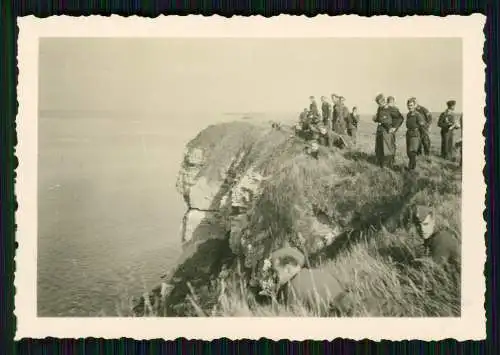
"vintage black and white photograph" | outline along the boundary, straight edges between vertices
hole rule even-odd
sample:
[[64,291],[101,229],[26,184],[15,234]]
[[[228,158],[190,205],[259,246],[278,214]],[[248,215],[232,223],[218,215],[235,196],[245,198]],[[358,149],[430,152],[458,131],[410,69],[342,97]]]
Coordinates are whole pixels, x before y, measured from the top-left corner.
[[[288,317],[330,318],[458,318],[463,316],[464,239],[483,236],[464,233],[464,189],[474,189],[474,183],[464,184],[465,168],[481,167],[485,156],[465,153],[479,136],[477,128],[484,103],[472,108],[467,96],[472,84],[464,74],[464,39],[459,36],[250,37],[225,36],[160,37],[104,36],[40,37],[35,51],[38,70],[36,81],[36,221],[36,318],[67,318]],[[475,130],[472,138],[466,139],[467,130]]]

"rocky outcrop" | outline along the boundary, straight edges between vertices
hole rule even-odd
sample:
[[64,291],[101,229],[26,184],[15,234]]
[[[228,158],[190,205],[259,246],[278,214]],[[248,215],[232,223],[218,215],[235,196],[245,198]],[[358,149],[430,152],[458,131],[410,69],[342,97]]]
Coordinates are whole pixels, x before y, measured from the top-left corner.
[[[379,171],[367,161],[361,161],[354,155],[348,155],[344,148],[350,147],[348,136],[336,141],[345,143],[331,146],[319,145],[317,158],[307,153],[308,142],[294,133],[295,128],[239,121],[211,126],[202,131],[187,145],[183,162],[178,175],[177,188],[186,203],[186,210],[181,227],[181,237],[183,249],[176,268],[168,272],[163,286],[158,286],[150,303],[141,301],[136,308],[141,314],[149,303],[153,304],[160,298],[169,305],[166,312],[170,315],[186,315],[187,311],[184,302],[188,293],[194,288],[200,293],[209,290],[222,266],[238,259],[251,280],[258,280],[264,262],[274,250],[287,246],[298,247],[306,256],[314,255],[350,231],[354,225],[368,224],[380,216],[371,215],[365,216],[363,211],[381,211],[388,205],[386,201],[400,197],[404,183],[391,171]],[[373,201],[371,192],[366,186],[381,186],[377,194],[383,198],[379,201]],[[358,170],[375,170],[375,174],[357,174]]]
[[[283,173],[279,165],[291,158],[290,153],[306,159],[310,157],[295,149],[307,145],[301,139],[290,135],[291,129],[236,123],[226,124],[232,135],[241,132],[246,136],[239,141],[234,140],[224,141],[227,137],[208,134],[207,130],[218,130],[218,126],[209,127],[203,133],[215,140],[215,142],[197,137],[187,148],[183,165],[179,173],[177,188],[186,201],[187,209],[183,222],[181,238],[184,246],[198,243],[203,240],[228,238],[231,249],[236,255],[242,256],[247,266],[252,267],[271,249],[278,247],[283,243],[304,243],[311,252],[332,242],[334,238],[342,232],[342,228],[325,214],[314,210],[313,201],[295,201],[296,205],[287,206],[297,209],[297,219],[293,221],[295,231],[273,243],[269,228],[271,223],[280,223],[280,221],[266,220],[265,207],[258,204],[270,204],[269,208],[279,208],[278,201],[261,198],[270,180],[276,181],[277,175]],[[221,157],[217,152],[222,148],[225,154]],[[272,184],[272,190],[279,187]],[[286,188],[280,193],[287,194]],[[270,196],[274,199],[280,196]]]
[[[418,172],[410,174],[402,170],[378,169],[370,154],[353,148],[348,137],[333,134],[327,139],[318,135],[313,139],[297,134],[296,127],[266,123],[238,121],[206,127],[187,145],[177,181],[177,189],[184,198],[186,209],[180,228],[182,251],[175,268],[169,270],[160,284],[136,303],[134,309],[136,315],[152,314],[171,316],[194,316],[201,310],[208,313],[218,302],[221,284],[219,276],[228,270],[244,279],[256,295],[263,295],[275,276],[269,268],[270,256],[274,251],[289,247],[295,248],[303,254],[308,268],[321,268],[321,259],[327,254],[330,259],[345,255],[348,248],[360,240],[366,241],[377,229],[389,235],[409,221],[409,205],[416,203],[429,203],[444,197],[451,201],[460,191],[461,184],[442,182],[457,180],[454,168],[448,167],[438,158],[423,162]],[[438,206],[438,214],[451,225],[459,226],[460,216],[453,212],[459,209],[459,200],[452,206]],[[391,245],[378,242],[385,249],[390,250]]]

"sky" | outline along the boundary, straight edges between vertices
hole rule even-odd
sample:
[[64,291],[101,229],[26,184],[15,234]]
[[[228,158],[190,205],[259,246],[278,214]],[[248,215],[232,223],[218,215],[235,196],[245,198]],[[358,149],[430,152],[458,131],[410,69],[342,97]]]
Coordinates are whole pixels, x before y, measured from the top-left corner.
[[458,112],[462,107],[462,44],[460,38],[410,38],[406,39],[372,38],[230,39],[116,38],[46,38],[40,40],[39,55],[39,110],[143,112],[148,113],[182,112],[187,113],[266,112],[298,112],[308,105],[310,95],[321,96],[336,93],[345,97],[347,106],[357,105],[361,113],[372,113],[377,109],[373,99],[379,93],[395,96],[397,105],[404,111],[407,97],[415,96],[424,107],[437,112],[445,110],[445,102],[450,99],[456,100]]

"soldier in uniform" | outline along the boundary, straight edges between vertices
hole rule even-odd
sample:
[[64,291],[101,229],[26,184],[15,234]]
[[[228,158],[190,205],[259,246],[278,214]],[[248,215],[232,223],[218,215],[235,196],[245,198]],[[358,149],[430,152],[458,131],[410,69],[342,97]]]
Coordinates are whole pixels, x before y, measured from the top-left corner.
[[399,109],[395,104],[395,98],[392,96],[388,96],[387,99],[387,104],[389,109],[391,113],[392,122],[393,134],[393,140],[394,150],[396,150],[396,133],[404,122],[404,118]]
[[320,310],[321,314],[328,315],[331,308],[336,306],[341,301],[346,289],[340,282],[335,275],[331,274],[328,270],[320,268],[305,268],[306,259],[303,253],[299,250],[295,248],[286,246],[273,252],[270,256],[270,264],[276,276],[276,288],[278,291],[278,299],[285,301],[284,303],[303,302],[305,306],[312,310]]
[[416,101],[412,98],[410,98],[407,103],[407,106],[409,111],[407,115],[406,124],[407,129],[406,136],[406,141],[407,153],[409,160],[408,170],[414,170],[416,167],[416,159],[421,142],[420,131],[421,133],[421,127],[425,125],[426,123],[425,119],[420,112],[416,111]]
[[381,168],[385,166],[391,166],[394,160],[395,150],[394,140],[393,137],[394,131],[391,112],[382,93],[380,94],[375,99],[378,106],[377,112],[373,119],[378,125],[376,133],[375,152],[378,163]]
[[347,133],[351,138],[354,145],[356,145],[356,136],[359,120],[359,116],[356,105],[352,108],[352,112],[347,116],[346,123]]
[[330,124],[332,111],[331,105],[327,102],[327,100],[325,96],[323,96],[321,97],[322,105],[322,111],[323,125],[326,127]]
[[422,151],[427,157],[430,153],[431,141],[430,142],[429,130],[433,120],[432,115],[428,109],[418,104],[417,98],[413,97],[412,98],[416,103],[416,111],[423,115],[426,121],[426,126],[422,127],[420,132],[421,136],[421,143],[420,147],[418,151],[418,155],[422,155]]
[[337,94],[333,94],[331,95],[332,103],[332,115],[331,124],[332,130],[336,125],[336,121],[337,113],[336,113],[338,105],[338,101],[339,96]]
[[447,110],[442,113],[441,114],[438,121],[438,125],[441,129],[441,157],[445,159],[451,160],[454,146],[453,141],[453,130],[458,128],[459,124],[456,120],[454,113],[456,102],[455,100],[451,100],[447,102]]
[[309,111],[312,116],[313,120],[314,121],[318,121],[320,117],[320,115],[318,107],[316,100],[314,96],[310,96],[310,104]]
[[317,128],[317,138],[318,144],[328,147],[332,147],[333,145],[333,141],[331,136],[331,132],[328,128],[328,126],[322,126]]
[[423,239],[424,243],[423,243],[427,253],[435,262],[440,264],[447,263],[453,265],[459,270],[461,262],[461,242],[456,233],[449,228],[443,227],[437,229],[433,209],[434,208],[424,205],[418,205],[414,207],[413,216],[413,220],[419,236]]
[[338,134],[345,134],[346,132],[346,120],[348,119],[349,115],[349,111],[347,107],[345,105],[345,98],[341,96],[338,99],[338,103],[334,111],[334,119],[333,130]]
[[299,122],[301,123],[305,121],[307,117],[308,111],[307,107],[306,109],[305,107],[304,110],[300,113],[299,118]]

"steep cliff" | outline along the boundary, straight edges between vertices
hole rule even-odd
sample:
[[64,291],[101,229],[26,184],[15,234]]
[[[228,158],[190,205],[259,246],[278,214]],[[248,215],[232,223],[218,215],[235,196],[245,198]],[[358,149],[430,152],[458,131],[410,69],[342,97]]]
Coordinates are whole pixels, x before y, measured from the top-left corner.
[[[262,264],[271,252],[286,245],[294,246],[305,252],[312,264],[327,249],[339,250],[360,235],[362,231],[384,223],[392,231],[402,225],[407,205],[417,202],[428,203],[438,196],[460,193],[458,184],[441,186],[439,180],[443,178],[425,174],[425,169],[435,169],[433,164],[426,165],[420,175],[409,175],[403,172],[379,168],[371,162],[369,155],[358,150],[320,147],[318,159],[313,158],[305,150],[307,143],[295,135],[291,128],[238,121],[210,126],[198,134],[187,146],[177,183],[178,190],[183,196],[187,206],[181,228],[183,251],[177,267],[166,276],[164,285],[155,290],[167,298],[165,315],[185,315],[191,312],[185,299],[189,292],[204,295],[202,302],[207,309],[217,302],[214,282],[223,266],[233,267],[236,260],[240,261],[244,272],[250,280],[258,280]],[[460,224],[447,210],[437,211],[451,218],[453,227]],[[453,170],[446,173],[452,178]],[[445,190],[437,192],[436,186]],[[166,284],[169,288],[167,297]]]

